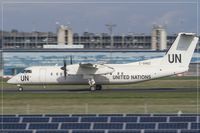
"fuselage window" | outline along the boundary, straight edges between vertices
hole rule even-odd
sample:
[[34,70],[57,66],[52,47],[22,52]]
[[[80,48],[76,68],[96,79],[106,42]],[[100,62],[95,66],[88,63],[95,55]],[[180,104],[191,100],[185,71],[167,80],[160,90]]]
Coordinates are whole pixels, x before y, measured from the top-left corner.
[[60,76],[62,76],[62,73],[60,73]]
[[55,74],[58,76],[58,73]]
[[51,76],[53,76],[53,73],[51,71]]

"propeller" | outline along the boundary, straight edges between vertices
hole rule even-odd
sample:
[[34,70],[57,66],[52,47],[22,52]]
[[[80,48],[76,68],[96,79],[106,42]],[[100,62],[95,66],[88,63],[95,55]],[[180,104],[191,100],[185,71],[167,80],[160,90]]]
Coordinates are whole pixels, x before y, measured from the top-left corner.
[[67,72],[66,65],[67,67],[66,62],[66,60],[63,60],[63,62],[64,66],[60,68],[64,71],[64,76],[66,80]]
[[72,58],[72,54],[70,57],[70,63],[72,66],[73,63]]
[[[63,62],[64,66],[60,67],[62,68],[60,69],[64,71],[64,76],[66,80],[67,73],[67,69],[66,66],[67,68],[66,60],[63,60]],[[72,57],[71,55],[70,58],[70,64],[73,64]]]

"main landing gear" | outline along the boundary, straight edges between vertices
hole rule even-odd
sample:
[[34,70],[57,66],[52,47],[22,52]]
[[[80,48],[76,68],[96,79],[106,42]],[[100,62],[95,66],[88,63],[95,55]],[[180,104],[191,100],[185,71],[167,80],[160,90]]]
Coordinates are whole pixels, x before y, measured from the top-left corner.
[[95,84],[95,80],[93,78],[89,78],[91,79],[88,79],[88,81],[90,88],[91,91],[100,90],[102,90],[102,85],[97,85]]
[[102,90],[102,85],[96,85],[96,90]]
[[102,90],[102,85],[93,85],[95,86],[90,86],[90,90],[93,91],[99,90],[98,91]]

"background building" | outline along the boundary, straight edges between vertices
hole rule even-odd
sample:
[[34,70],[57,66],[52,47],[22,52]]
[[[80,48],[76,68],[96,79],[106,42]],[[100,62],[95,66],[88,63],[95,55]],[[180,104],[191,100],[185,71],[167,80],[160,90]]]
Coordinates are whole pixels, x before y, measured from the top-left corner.
[[[167,36],[167,33],[164,27],[160,26],[154,25],[152,29],[151,35],[142,34],[128,33],[130,34],[114,35],[113,35],[111,40],[111,34],[105,33],[94,33],[84,32],[83,34],[73,33],[72,29],[68,26],[66,26],[62,25],[58,28],[57,33],[47,32],[36,32],[38,31],[30,32],[20,32],[16,30],[13,30],[9,32],[7,31],[3,31],[3,36],[0,37],[0,40],[3,40],[1,45],[5,49],[38,49],[45,48],[48,46],[50,48],[55,48],[48,45],[53,46],[57,46],[55,45],[64,46],[70,46],[72,48],[83,48],[77,46],[82,46],[86,49],[102,49],[111,48],[111,42],[112,38],[113,40],[113,46],[112,48],[119,49],[133,49],[138,50],[136,49],[145,50],[162,50],[160,51],[166,50],[171,46],[175,39],[177,35],[176,34]],[[66,48],[64,47],[57,47],[60,48]],[[76,46],[78,47],[73,47]]]
[[60,25],[59,29],[58,27],[57,36],[57,41],[58,45],[73,45],[73,33],[70,27],[62,25]]
[[160,26],[154,25],[153,28],[151,38],[151,49],[154,50],[166,50],[167,48],[167,35],[166,31],[163,27],[159,25]]
[[6,49],[18,49],[39,48],[43,48],[43,45],[48,45],[46,44],[53,45],[57,45],[57,35],[55,33],[49,32],[36,32],[38,31],[30,32],[20,32],[16,30],[12,30],[11,32],[3,31],[3,39],[2,44],[3,42],[3,48]]

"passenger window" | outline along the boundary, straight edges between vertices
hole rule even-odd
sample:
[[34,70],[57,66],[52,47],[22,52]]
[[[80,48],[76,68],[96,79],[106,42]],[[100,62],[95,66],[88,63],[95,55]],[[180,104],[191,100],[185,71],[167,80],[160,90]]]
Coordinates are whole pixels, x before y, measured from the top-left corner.
[[58,76],[58,73],[55,74]]
[[53,73],[51,71],[51,76],[53,76]]
[[62,76],[62,73],[60,73],[60,76]]

